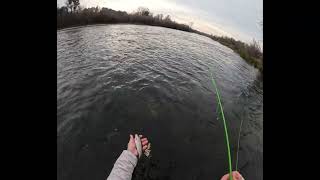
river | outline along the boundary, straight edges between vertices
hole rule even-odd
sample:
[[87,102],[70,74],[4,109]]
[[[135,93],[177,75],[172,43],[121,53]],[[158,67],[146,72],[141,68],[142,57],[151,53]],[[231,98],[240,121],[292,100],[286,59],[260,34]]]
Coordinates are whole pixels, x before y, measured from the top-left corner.
[[238,132],[241,120],[243,120],[240,142],[238,167],[242,175],[247,179],[263,180],[263,82],[261,74],[230,49],[206,37],[196,34],[166,28],[140,25],[100,25],[66,29],[57,31],[57,180],[104,180],[110,172],[116,159],[126,147],[128,142],[130,133],[138,133],[147,136],[152,145],[152,158],[148,160],[142,160],[136,169],[133,179],[156,179],[193,180],[197,179],[206,180],[220,179],[228,171],[227,150],[224,137],[223,124],[217,117],[216,109],[217,105],[215,93],[211,81],[211,72],[216,80],[221,96],[229,132],[233,167],[235,169]]

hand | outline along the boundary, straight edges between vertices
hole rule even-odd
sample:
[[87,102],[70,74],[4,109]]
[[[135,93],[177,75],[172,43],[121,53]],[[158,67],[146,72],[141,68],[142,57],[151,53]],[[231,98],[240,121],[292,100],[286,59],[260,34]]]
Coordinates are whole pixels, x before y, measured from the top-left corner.
[[[128,144],[127,150],[131,152],[136,156],[138,156],[138,152],[136,148],[135,141],[133,135],[130,134],[130,138]],[[138,136],[140,137],[142,146],[143,152],[147,149],[148,141],[148,139],[146,138],[141,138],[144,136],[140,135]]]
[[[233,180],[244,180],[244,179],[241,174],[237,171],[233,171],[232,174]],[[225,175],[220,179],[223,180],[229,180],[229,173]]]

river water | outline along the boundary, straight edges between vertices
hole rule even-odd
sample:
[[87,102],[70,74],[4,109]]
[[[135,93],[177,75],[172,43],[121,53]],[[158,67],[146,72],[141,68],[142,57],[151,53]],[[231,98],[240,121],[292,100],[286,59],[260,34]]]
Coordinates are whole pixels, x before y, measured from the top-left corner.
[[219,179],[228,172],[227,155],[222,121],[217,118],[216,109],[217,105],[215,93],[211,81],[211,72],[215,79],[220,91],[226,119],[229,130],[233,167],[235,169],[238,132],[241,120],[243,121],[240,143],[238,168],[241,174],[247,179],[263,179],[263,84],[262,77],[256,69],[249,65],[230,49],[206,37],[191,33],[166,28],[138,25],[104,25],[102,26],[91,26],[61,30],[57,33],[57,180],[101,180],[106,178],[110,172],[116,159],[126,147],[130,133],[138,133],[147,136],[152,145],[151,159],[141,159],[135,171],[132,179],[141,179],[208,180]]

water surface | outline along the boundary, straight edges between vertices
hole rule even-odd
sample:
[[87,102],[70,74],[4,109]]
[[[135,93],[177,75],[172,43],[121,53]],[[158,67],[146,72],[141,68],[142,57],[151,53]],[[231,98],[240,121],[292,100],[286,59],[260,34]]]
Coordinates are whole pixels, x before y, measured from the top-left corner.
[[90,26],[57,31],[57,172],[59,180],[101,180],[106,178],[110,172],[116,159],[126,147],[130,133],[138,133],[147,135],[152,144],[152,159],[147,161],[142,160],[139,164],[134,175],[134,179],[182,179],[197,179],[206,180],[219,179],[228,171],[227,154],[222,121],[217,120],[215,94],[211,82],[211,71],[215,78],[221,94],[230,135],[230,139],[234,168],[236,159],[237,137],[240,123],[243,119],[243,125],[239,155],[239,167],[240,171],[246,179],[262,179],[263,129],[263,83],[259,73],[256,69],[249,65],[230,49],[208,38],[196,34],[159,27],[132,25],[106,25],[102,26]]

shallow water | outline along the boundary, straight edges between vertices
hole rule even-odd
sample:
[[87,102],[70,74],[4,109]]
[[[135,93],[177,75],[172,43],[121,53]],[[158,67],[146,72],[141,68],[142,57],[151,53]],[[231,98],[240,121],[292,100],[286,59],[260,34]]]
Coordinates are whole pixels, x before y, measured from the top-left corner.
[[139,164],[134,175],[134,179],[140,179],[142,175],[147,179],[194,179],[209,180],[221,178],[228,171],[227,154],[222,121],[217,120],[215,95],[211,80],[211,71],[214,76],[221,94],[226,118],[229,130],[234,169],[236,160],[237,139],[240,122],[243,118],[243,123],[239,155],[239,170],[246,179],[262,179],[263,147],[263,86],[262,77],[256,69],[249,65],[230,49],[206,37],[191,33],[159,27],[132,25],[103,25],[68,29],[57,31],[57,169],[58,180],[82,179],[91,180],[105,179],[111,171],[113,164],[122,151],[126,148],[130,133],[138,133],[146,135],[152,144],[152,158],[146,161],[142,160]]

